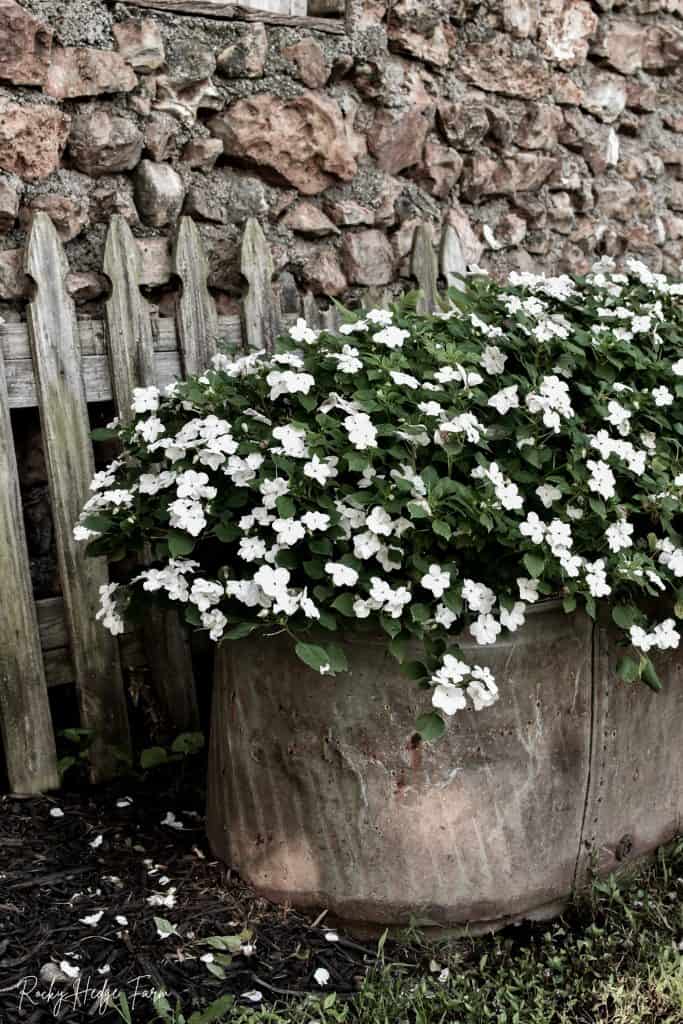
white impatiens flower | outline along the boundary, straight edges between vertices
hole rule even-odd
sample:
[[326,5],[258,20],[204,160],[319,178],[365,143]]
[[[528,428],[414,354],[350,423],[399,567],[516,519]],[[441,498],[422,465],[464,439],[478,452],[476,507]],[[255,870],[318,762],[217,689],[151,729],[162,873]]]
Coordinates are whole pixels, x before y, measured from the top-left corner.
[[208,630],[210,638],[213,642],[217,642],[222,638],[228,621],[225,615],[218,608],[214,608],[201,614],[201,621],[203,628]]
[[184,531],[195,537],[203,531],[207,523],[203,508],[200,502],[189,499],[178,499],[169,505],[170,519],[170,525],[174,528]]
[[657,407],[665,407],[671,405],[674,400],[674,396],[670,390],[665,386],[663,385],[653,389],[651,393]]
[[365,319],[370,323],[379,326],[385,327],[391,325],[393,321],[393,311],[386,309],[372,309],[365,315]]
[[266,509],[273,509],[276,505],[277,499],[286,495],[290,489],[289,481],[283,478],[278,477],[273,479],[266,479],[262,481],[259,487],[260,494],[262,495],[263,505]]
[[496,602],[496,595],[490,588],[483,584],[474,581],[470,579],[464,579],[462,587],[462,598],[467,603],[470,610],[476,612],[488,613],[492,610]]
[[327,562],[325,565],[325,571],[331,576],[333,585],[338,587],[347,586],[354,586],[359,578],[358,572],[353,568],[341,563]]
[[610,550],[615,553],[632,546],[633,542],[632,537],[634,529],[633,525],[622,519],[615,523],[610,525],[605,532],[605,536]]
[[339,461],[337,457],[329,457],[322,459],[314,453],[309,462],[304,464],[303,469],[304,475],[314,480],[323,487],[329,481],[337,477],[338,473],[337,465]]
[[518,587],[521,601],[528,603],[535,603],[539,598],[539,580],[530,578],[517,578],[516,582]]
[[160,392],[158,388],[153,385],[148,387],[137,387],[133,389],[133,400],[131,404],[131,410],[140,415],[146,412],[156,412],[159,407]]
[[519,408],[518,385],[514,384],[497,392],[488,399],[488,406],[492,407],[501,415],[506,415],[512,408]]
[[176,486],[177,497],[181,499],[191,499],[195,501],[202,499],[211,499],[215,497],[217,492],[216,487],[209,485],[209,477],[206,473],[189,470],[185,472],[177,475],[175,482]]
[[372,338],[373,342],[391,349],[401,348],[406,340],[410,337],[410,331],[393,326],[388,326],[374,334]]
[[541,544],[545,538],[546,531],[546,527],[537,514],[532,511],[527,514],[526,520],[519,525],[519,530],[522,535],[527,537],[535,544]]
[[247,562],[262,561],[266,552],[266,542],[257,537],[244,536],[240,538],[237,554],[240,558]]
[[273,429],[273,438],[280,442],[281,448],[272,449],[276,452],[282,452],[288,456],[294,458],[304,458],[308,457],[308,450],[306,444],[306,431],[290,424],[277,427]]
[[304,524],[293,518],[273,520],[272,528],[277,535],[277,544],[283,547],[291,547],[306,536],[306,529]]
[[449,434],[464,434],[469,443],[477,443],[486,431],[484,426],[473,413],[463,413],[450,420],[439,424],[436,431],[434,441],[438,444],[444,444],[450,441]]
[[104,584],[99,588],[100,602],[100,606],[99,610],[96,614],[96,619],[114,636],[122,634],[125,628],[125,624],[117,605],[116,597],[119,587],[116,583]]
[[672,364],[671,368],[674,375],[683,377],[683,357]]
[[338,372],[347,374],[354,374],[363,369],[363,363],[359,356],[359,350],[356,348],[347,344],[343,346],[341,353],[331,353],[330,357],[336,360]]
[[497,346],[491,345],[487,345],[484,349],[480,360],[480,364],[489,375],[498,375],[503,373],[507,357]]
[[364,450],[377,447],[377,432],[369,416],[365,413],[353,413],[344,418],[344,426],[347,431],[350,443],[358,450]]
[[474,710],[479,711],[492,706],[498,699],[499,691],[492,673],[488,668],[475,665],[472,669],[472,679],[467,687],[467,695],[472,701]]
[[436,599],[441,598],[450,585],[451,581],[450,573],[442,569],[436,564],[432,564],[426,574],[422,576],[420,581],[422,586],[431,592]]
[[303,318],[298,318],[294,326],[289,329],[289,335],[292,340],[301,344],[314,344],[319,338],[320,332],[309,327]]
[[523,601],[519,601],[514,604],[512,609],[509,610],[501,606],[499,615],[501,625],[510,631],[513,632],[522,627],[525,622],[525,605]]
[[420,383],[414,376],[398,371],[391,370],[389,375],[394,383],[401,387],[406,387],[412,390],[416,390],[420,387]]
[[151,416],[144,420],[138,421],[135,427],[135,433],[140,435],[144,441],[150,444],[156,441],[166,430],[165,426],[161,420],[155,416]]
[[678,648],[680,644],[680,635],[676,628],[676,624],[674,619],[670,618],[656,625],[654,629],[654,636],[655,644],[659,650],[673,650]]
[[683,548],[676,547],[668,537],[657,542],[656,549],[659,553],[658,562],[666,567],[677,578],[683,578]]
[[586,581],[590,594],[595,598],[607,597],[611,592],[611,587],[607,582],[605,562],[604,559],[599,559],[592,563],[588,562],[585,565]]
[[608,403],[608,413],[606,420],[615,427],[622,436],[626,436],[630,431],[630,424],[631,412],[616,401],[610,400]]
[[464,690],[461,686],[448,682],[441,682],[436,685],[432,693],[432,704],[435,708],[443,711],[446,715],[451,716],[459,711],[467,708],[467,702]]
[[311,532],[327,530],[330,526],[331,520],[328,514],[315,511],[309,511],[301,516],[301,521],[307,530]]
[[270,400],[274,401],[282,395],[291,394],[302,394],[307,395],[315,383],[315,378],[309,373],[297,373],[291,370],[279,371],[274,370],[269,373],[266,380],[271,389],[270,394]]
[[390,515],[380,506],[375,506],[371,511],[366,520],[366,526],[372,533],[383,536],[390,536],[394,530],[393,522]]
[[552,504],[562,498],[562,491],[554,485],[545,484],[536,488],[535,492],[544,506],[546,508],[550,508]]
[[613,472],[607,463],[601,460],[587,460],[587,466],[591,473],[588,482],[589,489],[597,493],[605,499],[608,499],[615,496],[615,486],[616,482]]
[[224,595],[225,591],[223,584],[210,580],[195,578],[192,583],[190,590],[189,598],[190,602],[196,606],[200,612],[206,611],[218,603]]
[[444,604],[439,604],[436,609],[434,619],[436,623],[446,630],[450,630],[459,617]]
[[469,627],[469,631],[479,645],[489,645],[494,643],[501,630],[501,625],[492,614],[485,614],[480,614],[477,619],[472,622]]

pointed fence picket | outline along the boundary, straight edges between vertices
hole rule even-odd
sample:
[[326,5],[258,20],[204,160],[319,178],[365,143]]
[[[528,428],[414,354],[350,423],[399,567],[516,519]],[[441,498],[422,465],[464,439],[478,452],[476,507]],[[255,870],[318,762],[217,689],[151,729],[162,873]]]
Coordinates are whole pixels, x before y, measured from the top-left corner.
[[[35,284],[25,323],[0,324],[0,539],[0,728],[11,788],[18,792],[40,792],[58,785],[55,745],[48,699],[49,688],[75,682],[78,691],[82,726],[93,730],[93,779],[104,779],[116,769],[119,757],[129,752],[129,731],[122,669],[148,669],[167,725],[180,732],[198,727],[197,701],[188,638],[174,613],[150,616],[142,632],[130,632],[114,640],[96,621],[100,588],[109,581],[105,560],[85,557],[84,546],[73,541],[72,528],[88,495],[94,463],[87,404],[113,400],[123,421],[129,420],[134,387],[155,384],[161,388],[186,374],[202,373],[217,350],[271,349],[285,323],[273,283],[274,269],[271,252],[260,225],[252,218],[246,222],[242,241],[240,270],[247,284],[241,315],[218,316],[208,285],[208,262],[197,225],[189,218],[181,219],[173,254],[173,269],[183,285],[174,319],[154,317],[141,291],[143,279],[139,247],[124,219],[115,215],[109,227],[102,267],[112,286],[103,321],[78,321],[66,287],[67,261],[52,223],[44,213],[35,217],[26,253],[26,272]],[[11,409],[38,407],[40,414],[60,574],[62,597],[33,601],[10,416]],[[425,294],[423,309],[436,308],[437,262],[429,229],[416,230],[410,270]],[[458,240],[445,234],[441,244],[440,273],[450,284],[464,271]],[[321,310],[312,294],[304,297],[302,313],[313,327],[334,331],[340,322],[335,305]],[[372,296],[375,301],[388,301],[389,295]]]

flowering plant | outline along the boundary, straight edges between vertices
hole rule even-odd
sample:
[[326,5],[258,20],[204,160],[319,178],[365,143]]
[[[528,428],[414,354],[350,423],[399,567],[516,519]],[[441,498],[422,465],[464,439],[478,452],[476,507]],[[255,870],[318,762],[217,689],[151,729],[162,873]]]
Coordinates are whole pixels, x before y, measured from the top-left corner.
[[[339,330],[318,332],[299,320],[272,354],[257,352],[232,360],[220,354],[206,374],[169,386],[163,395],[154,387],[135,390],[134,423],[112,429],[123,445],[120,456],[95,478],[76,533],[93,554],[115,559],[151,548],[156,562],[103,589],[99,618],[115,634],[151,600],[182,607],[187,623],[208,630],[213,641],[241,637],[260,627],[292,633],[300,659],[323,674],[345,670],[343,646],[319,639],[347,628],[382,630],[389,649],[415,679],[430,689],[434,710],[422,717],[423,734],[435,736],[444,728],[440,714],[492,705],[499,691],[489,669],[466,662],[457,640],[465,630],[482,646],[523,625],[527,606],[549,596],[560,596],[567,614],[582,606],[594,618],[598,599],[608,598],[625,643],[619,674],[660,686],[649,652],[679,645],[675,618],[650,619],[653,600],[669,594],[677,617],[683,616],[677,588],[683,578],[683,542],[678,532],[683,491],[683,288],[632,259],[621,274],[605,259],[585,279],[514,273],[501,285],[476,270],[441,313],[417,314],[410,296],[392,309],[346,314]],[[420,661],[405,661],[417,638],[424,653]]]

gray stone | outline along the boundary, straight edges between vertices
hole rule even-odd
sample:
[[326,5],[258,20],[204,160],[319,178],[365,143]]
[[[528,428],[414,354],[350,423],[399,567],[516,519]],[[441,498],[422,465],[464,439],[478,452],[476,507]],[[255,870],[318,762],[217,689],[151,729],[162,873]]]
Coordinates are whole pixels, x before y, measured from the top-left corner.
[[186,189],[182,178],[171,166],[142,159],[137,169],[135,177],[135,203],[142,219],[146,224],[155,227],[161,227],[176,221],[182,210]]

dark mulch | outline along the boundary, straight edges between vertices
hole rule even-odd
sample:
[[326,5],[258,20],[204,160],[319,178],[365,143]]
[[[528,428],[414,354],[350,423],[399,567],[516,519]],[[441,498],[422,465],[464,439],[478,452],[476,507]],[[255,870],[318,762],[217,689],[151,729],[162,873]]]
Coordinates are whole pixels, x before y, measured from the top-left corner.
[[[143,781],[130,781],[42,798],[0,797],[0,1024],[40,1024],[58,1019],[73,1024],[100,1019],[118,1019],[111,1010],[103,1011],[100,992],[122,989],[129,995],[161,987],[185,1006],[205,1005],[226,992],[238,995],[257,989],[265,1000],[321,990],[313,976],[318,967],[326,968],[331,976],[326,988],[342,994],[355,991],[373,957],[373,949],[340,934],[337,942],[329,941],[325,925],[257,899],[245,884],[212,858],[205,838],[201,789],[190,782],[180,784],[156,774]],[[198,941],[209,936],[235,935],[246,928],[252,930],[253,955],[236,954],[224,968],[224,980],[214,976],[200,957],[211,950]],[[80,971],[77,981],[48,984],[48,976],[63,963]],[[148,1022],[153,1015],[145,999],[137,998],[134,1020]],[[158,933],[155,916],[169,921],[178,931],[163,939]],[[151,906],[148,901],[157,893],[166,898],[174,890],[175,906]],[[180,830],[161,823],[169,811],[184,826]],[[82,920],[104,911],[96,925]],[[125,796],[132,798],[128,806],[116,806]],[[124,916],[127,923],[116,923],[115,916]]]

